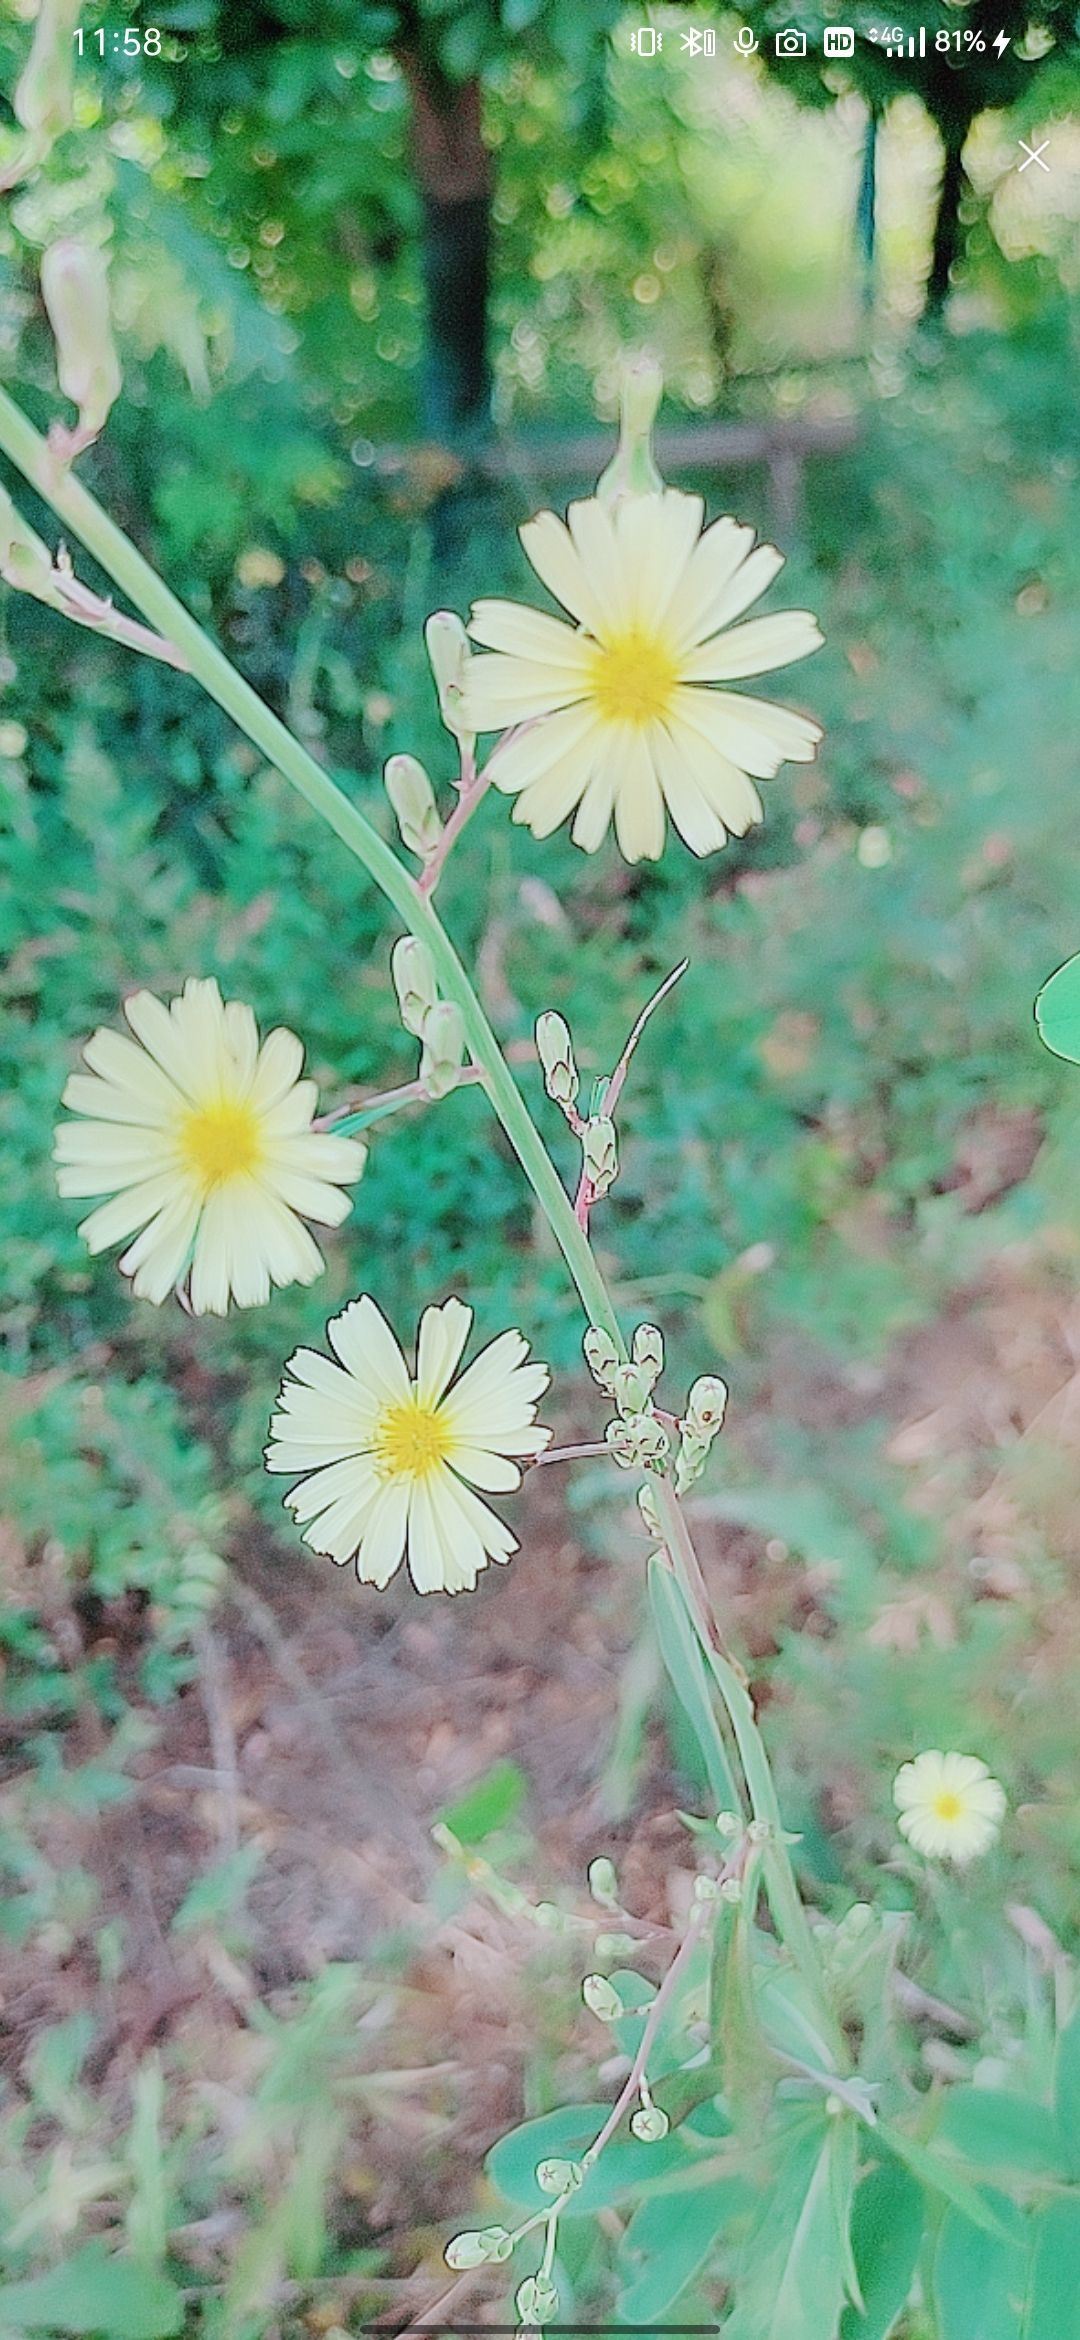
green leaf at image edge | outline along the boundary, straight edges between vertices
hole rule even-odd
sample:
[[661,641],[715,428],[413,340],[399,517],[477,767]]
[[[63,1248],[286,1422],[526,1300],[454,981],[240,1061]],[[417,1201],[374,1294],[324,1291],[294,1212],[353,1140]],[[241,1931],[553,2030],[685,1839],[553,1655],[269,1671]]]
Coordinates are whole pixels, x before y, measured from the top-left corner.
[[1043,1043],[1054,1054],[1071,1062],[1080,1063],[1080,953],[1068,960],[1052,974],[1037,996],[1034,1006],[1036,1024]]
[[124,2258],[111,2255],[100,2243],[93,2243],[47,2273],[0,2287],[0,2328],[12,2331],[54,2330],[68,2334],[102,2334],[109,2340],[168,2340],[182,2328],[185,2307],[179,2290],[169,2279]]
[[856,2190],[851,2221],[851,2244],[862,2297],[861,2308],[849,2301],[840,2322],[840,2340],[887,2340],[907,2303],[922,2240],[924,2221],[924,2194],[916,2179],[897,2161],[884,2161],[869,2171]]

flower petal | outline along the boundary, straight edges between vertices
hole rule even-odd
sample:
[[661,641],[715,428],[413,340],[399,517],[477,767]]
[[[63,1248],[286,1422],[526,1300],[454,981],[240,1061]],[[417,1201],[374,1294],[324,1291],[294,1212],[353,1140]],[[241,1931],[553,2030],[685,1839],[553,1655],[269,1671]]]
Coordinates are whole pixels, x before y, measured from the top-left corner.
[[446,1390],[463,1351],[471,1325],[473,1312],[458,1299],[451,1297],[441,1306],[428,1307],[421,1317],[418,1340],[416,1385],[417,1395],[422,1406],[436,1406]]

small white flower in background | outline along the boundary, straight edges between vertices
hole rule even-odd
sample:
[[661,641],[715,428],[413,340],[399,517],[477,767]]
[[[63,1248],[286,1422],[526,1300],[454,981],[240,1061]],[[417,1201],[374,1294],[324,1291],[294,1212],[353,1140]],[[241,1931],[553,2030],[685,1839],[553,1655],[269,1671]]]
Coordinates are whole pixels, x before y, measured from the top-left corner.
[[500,745],[490,768],[494,784],[517,799],[513,817],[543,838],[573,814],[573,841],[590,853],[598,849],[612,820],[625,859],[660,858],[668,813],[690,849],[702,856],[763,818],[755,780],[773,778],[784,760],[811,761],[822,732],[806,716],[749,695],[712,688],[793,663],[819,647],[823,637],[809,612],[788,610],[736,625],[782,567],[782,556],[728,516],[705,529],[702,498],[666,489],[628,496],[609,509],[597,497],[570,505],[566,523],[544,511],[519,531],[532,568],[575,623],[503,599],[481,600],[473,608],[468,632],[493,655],[473,657],[463,685],[468,724],[480,733],[525,727]]
[[367,1156],[362,1142],[312,1129],[318,1098],[315,1082],[302,1079],[303,1046],[291,1031],[276,1028],[262,1041],[250,1006],[222,999],[216,980],[191,979],[168,1005],[144,990],[123,1003],[133,1039],[104,1027],[95,1032],[82,1051],[90,1072],[71,1075],[61,1101],[78,1119],[59,1124],[55,1134],[58,1190],[63,1197],[110,1196],[78,1229],[93,1253],[137,1237],[118,1262],[138,1295],[159,1305],[188,1272],[193,1312],[225,1314],[231,1299],[244,1307],[267,1301],[272,1285],[313,1282],[325,1263],[302,1219],[334,1227],[346,1217],[351,1203],[340,1187],[359,1178]]
[[269,1471],[303,1475],[283,1499],[304,1527],[303,1541],[341,1565],[353,1559],[359,1579],[383,1588],[405,1558],[418,1592],[470,1590],[489,1561],[506,1562],[517,1548],[515,1537],[472,1489],[503,1493],[520,1487],[519,1461],[539,1455],[552,1434],[535,1423],[537,1402],[550,1383],[546,1365],[525,1363],[529,1346],[517,1330],[505,1331],[486,1347],[451,1387],[472,1323],[472,1310],[455,1298],[425,1310],[420,1322],[416,1374],[411,1376],[400,1346],[373,1300],[365,1294],[328,1323],[327,1334],[337,1361],[305,1348],[289,1359],[265,1458]]
[[1006,1808],[1005,1793],[984,1762],[974,1756],[929,1749],[901,1767],[895,1779],[893,1792],[902,1834],[918,1853],[963,1864],[985,1853],[996,1840]]

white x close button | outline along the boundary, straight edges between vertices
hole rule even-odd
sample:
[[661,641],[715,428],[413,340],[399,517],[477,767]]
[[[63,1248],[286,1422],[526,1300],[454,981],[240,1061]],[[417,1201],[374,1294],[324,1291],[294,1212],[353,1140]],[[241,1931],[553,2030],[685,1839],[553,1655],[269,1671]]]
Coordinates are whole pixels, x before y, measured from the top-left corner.
[[1049,140],[1045,139],[1036,147],[1029,146],[1027,142],[1022,138],[1017,141],[1027,159],[1016,166],[1020,174],[1026,171],[1033,163],[1049,175],[1051,167],[1042,158],[1048,149]]

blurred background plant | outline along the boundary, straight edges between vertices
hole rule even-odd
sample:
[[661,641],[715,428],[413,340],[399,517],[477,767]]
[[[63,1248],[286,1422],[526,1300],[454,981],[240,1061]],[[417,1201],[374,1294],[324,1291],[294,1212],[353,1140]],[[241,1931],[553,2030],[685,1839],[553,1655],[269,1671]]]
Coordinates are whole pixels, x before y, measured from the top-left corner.
[[[905,1918],[901,2030],[911,2090],[979,2082],[984,2130],[953,2140],[997,2184],[1070,2182],[1037,2109],[1073,2120],[1071,2065],[1050,2041],[1070,2002],[1080,1896],[1071,1687],[1077,1651],[1075,1075],[1038,1050],[1030,1003],[1077,938],[1071,858],[1080,502],[1074,395],[1080,167],[1072,38],[1015,31],[1040,58],[994,110],[984,54],[964,153],[959,242],[930,317],[942,117],[908,74],[877,129],[874,274],[855,228],[880,56],[796,82],[733,58],[726,16],[658,9],[661,56],[634,56],[623,11],[541,5],[311,10],[163,8],[161,57],[114,53],[112,33],[151,11],[87,12],[72,124],[13,187],[0,241],[3,376],[42,427],[59,411],[39,261],[61,234],[107,244],[125,390],[83,472],[274,705],[390,832],[376,772],[394,750],[446,764],[420,633],[429,608],[527,584],[513,525],[582,485],[559,446],[614,405],[619,351],[645,341],[664,359],[671,422],[843,423],[855,444],[806,464],[788,597],[821,611],[830,645],[804,688],[828,732],[822,762],[773,786],[765,829],[703,866],[675,849],[654,869],[532,842],[489,805],[448,869],[445,902],[503,1041],[524,1063],[538,1009],[568,1016],[586,1076],[608,1065],[648,990],[688,951],[692,966],[640,1048],[624,1108],[621,1182],[598,1239],[624,1309],[663,1318],[674,1376],[721,1370],[733,1388],[726,1439],[692,1507],[712,1591],[765,1710],[803,1883],[830,1927],[865,1899],[879,1940]],[[616,1852],[625,1903],[654,1930],[684,1921],[696,1846],[671,1811],[717,1800],[699,1741],[668,1703],[642,1589],[641,1523],[597,1472],[528,1487],[514,1569],[434,1618],[399,1587],[376,1602],[299,1554],[258,1462],[281,1358],[362,1282],[400,1323],[421,1286],[483,1294],[482,1331],[516,1319],[561,1370],[565,1434],[596,1435],[573,1308],[502,1143],[468,1090],[381,1138],[322,1285],[221,1325],[132,1309],[110,1265],[89,1262],[51,1185],[48,1133],[81,1038],[136,981],[170,990],[194,967],[303,1034],[321,1085],[381,1087],[413,1070],[386,986],[384,914],[329,843],[191,685],[6,594],[0,646],[5,1371],[0,1391],[5,2066],[0,2196],[8,2236],[4,2328],[241,2334],[414,2315],[440,2286],[440,2250],[494,2135],[576,2097],[606,2108],[623,2072],[576,2003],[586,1862]],[[636,2208],[618,2161],[609,2200],[563,2229],[575,2312],[644,2321],[715,2313],[728,2233],[685,2208],[672,2256],[662,2190]],[[1003,1851],[946,1893],[898,1845],[888,1787],[898,1762],[932,1744],[978,1748],[1010,1793]],[[937,2209],[920,2305],[906,2308],[914,2252],[876,2322],[846,2312],[842,2331],[971,2340],[975,2269],[1000,2303],[1016,2271]],[[567,2117],[492,2162],[477,2220],[531,2210],[534,2162],[583,2142]],[[675,476],[767,529],[769,472],[690,455]],[[33,22],[18,6],[0,18],[5,87],[16,88]],[[1010,167],[1036,122],[1053,140],[1051,180]],[[683,56],[686,22],[716,28],[715,57]],[[26,125],[11,118],[0,161],[18,175]],[[473,1862],[429,1843],[437,1818]]]

